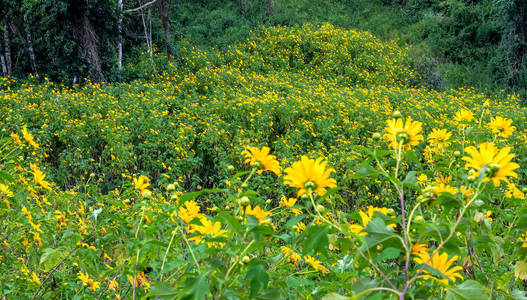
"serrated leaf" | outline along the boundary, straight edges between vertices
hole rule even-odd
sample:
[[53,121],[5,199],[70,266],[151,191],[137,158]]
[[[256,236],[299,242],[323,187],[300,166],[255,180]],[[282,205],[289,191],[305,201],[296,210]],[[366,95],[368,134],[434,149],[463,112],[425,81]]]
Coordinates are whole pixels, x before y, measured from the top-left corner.
[[302,253],[304,256],[312,251],[315,253],[327,253],[327,250],[329,242],[328,236],[329,226],[327,225],[321,225],[319,226],[315,225],[311,225],[305,231],[307,236]]
[[463,300],[484,299],[489,299],[490,297],[485,294],[486,288],[476,281],[472,280],[468,280],[456,286],[449,286],[447,290],[447,299],[452,300]]
[[47,272],[48,272],[56,265],[60,262],[63,256],[63,255],[62,251],[58,250],[58,249],[46,248],[40,259],[40,266],[42,267],[42,271]]
[[341,294],[335,293],[331,293],[326,295],[320,300],[347,300],[351,299],[350,297],[339,295]]
[[157,299],[177,299],[179,294],[177,290],[173,288],[169,285],[166,283],[160,282],[153,285],[152,285],[148,292],[147,297],[154,297]]
[[264,267],[265,266],[260,264],[258,265],[251,266],[247,272],[245,280],[249,280],[250,282],[250,293],[251,297],[253,297],[257,294],[260,289],[261,288],[266,289],[268,283],[269,277]]
[[364,252],[371,248],[385,241],[397,237],[385,224],[383,220],[379,218],[375,218],[367,224],[363,231],[369,233],[365,237],[363,245],[361,247]]

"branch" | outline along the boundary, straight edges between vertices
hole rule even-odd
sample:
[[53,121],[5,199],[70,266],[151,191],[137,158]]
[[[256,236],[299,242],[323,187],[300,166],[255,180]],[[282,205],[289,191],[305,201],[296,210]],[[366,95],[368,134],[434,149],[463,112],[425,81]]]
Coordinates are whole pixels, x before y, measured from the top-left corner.
[[157,3],[157,0],[153,0],[149,2],[140,6],[140,7],[135,8],[126,10],[123,11],[126,13],[130,13],[138,11],[143,9],[155,3],[156,1]]

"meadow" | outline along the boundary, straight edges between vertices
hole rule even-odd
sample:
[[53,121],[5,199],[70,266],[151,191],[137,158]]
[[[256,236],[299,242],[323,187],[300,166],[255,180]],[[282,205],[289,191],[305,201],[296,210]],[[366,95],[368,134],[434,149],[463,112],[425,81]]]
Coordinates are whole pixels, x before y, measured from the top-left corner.
[[96,84],[68,87],[37,77],[21,83],[9,78],[0,79],[0,295],[6,299],[49,298],[86,299],[358,299],[525,299],[527,239],[526,175],[527,111],[516,95],[498,91],[478,92],[470,88],[436,91],[425,86],[408,49],[381,40],[367,32],[342,29],[326,24],[289,27],[265,27],[254,30],[246,40],[217,51],[185,46],[178,63],[157,63],[157,72],[150,71],[148,54],[126,67],[139,78],[128,83]]

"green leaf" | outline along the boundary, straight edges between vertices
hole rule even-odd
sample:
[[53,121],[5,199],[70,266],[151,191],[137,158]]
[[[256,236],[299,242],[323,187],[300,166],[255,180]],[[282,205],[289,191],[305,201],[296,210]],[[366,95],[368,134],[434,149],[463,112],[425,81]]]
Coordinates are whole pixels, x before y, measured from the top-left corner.
[[268,283],[269,277],[263,265],[259,264],[261,265],[257,265],[251,266],[247,272],[245,280],[250,280],[250,293],[251,297],[254,297],[258,292],[260,288],[266,289]]
[[351,179],[355,179],[362,178],[370,176],[376,176],[383,173],[381,173],[381,172],[371,166],[367,164],[365,165],[363,165],[354,175],[350,176]]
[[242,231],[240,222],[233,216],[229,214],[224,211],[221,211],[219,214],[220,219],[235,233],[241,233]]
[[186,285],[183,291],[185,295],[184,299],[205,299],[205,294],[209,293],[209,285],[207,281],[208,272],[200,274],[196,277],[186,281]]
[[56,265],[60,262],[63,256],[63,252],[58,249],[46,248],[40,259],[40,266],[42,267],[42,271],[47,272],[48,272]]
[[511,294],[510,294],[508,298],[510,299],[517,300],[527,300],[526,292],[525,291],[521,291],[517,289],[513,290]]
[[343,296],[337,293],[330,293],[321,298],[321,300],[348,300],[352,298],[344,296]]
[[378,262],[386,260],[398,258],[400,254],[401,250],[396,248],[391,247],[387,247],[389,248],[384,249],[378,256],[373,259],[374,262]]
[[476,281],[472,280],[468,280],[454,287],[448,287],[447,292],[447,299],[452,300],[458,300],[487,299],[491,298],[485,294],[486,288]]
[[328,236],[329,226],[324,224],[319,226],[315,225],[311,225],[305,230],[307,238],[305,242],[302,254],[305,255],[312,251],[322,253],[327,253],[327,250],[329,242]]
[[153,297],[161,299],[177,299],[178,297],[178,291],[166,283],[160,282],[159,283],[155,283],[149,290],[147,297]]
[[227,191],[223,189],[205,189],[200,191],[194,192],[186,193],[182,195],[181,196],[179,200],[179,206],[183,205],[186,201],[193,200],[197,198],[199,196],[204,194],[217,193],[222,193]]
[[4,184],[7,184],[13,181],[13,180],[12,176],[8,173],[4,171],[0,171],[0,182]]
[[396,236],[389,227],[385,224],[383,220],[379,218],[375,218],[367,224],[363,231],[369,233],[365,237],[364,243],[361,247],[364,252],[371,248],[383,242],[392,238],[396,238]]
[[408,172],[405,178],[402,183],[407,186],[414,188],[418,188],[419,187],[417,181],[416,171],[412,171]]

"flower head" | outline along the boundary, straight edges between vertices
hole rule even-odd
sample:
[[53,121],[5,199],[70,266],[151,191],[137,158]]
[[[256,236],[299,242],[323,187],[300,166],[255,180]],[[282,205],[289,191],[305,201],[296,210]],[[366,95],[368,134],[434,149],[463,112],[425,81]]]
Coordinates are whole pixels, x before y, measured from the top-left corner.
[[[456,278],[463,279],[462,275],[458,273],[460,271],[464,269],[459,266],[450,267],[453,263],[459,257],[455,256],[449,259],[447,253],[442,253],[440,256],[437,252],[430,260],[430,256],[428,252],[422,252],[416,255],[419,257],[414,258],[414,261],[419,264],[426,264],[431,267],[435,269],[443,274],[445,278],[440,279],[439,281],[445,284],[449,284],[449,280],[455,283]],[[428,275],[424,277],[427,279],[431,277]],[[422,270],[426,273],[430,272],[426,270]]]
[[24,126],[22,130],[22,133],[23,137],[26,141],[27,142],[36,149],[40,148],[39,147],[39,146],[34,140],[34,138],[32,134],[28,132],[27,127],[28,126]]
[[279,177],[281,173],[281,169],[279,163],[274,155],[270,155],[270,148],[265,146],[260,149],[256,147],[247,147],[248,150],[243,151],[242,153],[245,157],[245,163],[249,163],[251,166],[255,166],[259,167],[258,174],[260,174],[264,171],[271,171]]
[[508,177],[515,177],[519,176],[513,171],[519,168],[518,164],[511,162],[512,158],[516,155],[509,153],[511,149],[509,146],[499,150],[493,143],[486,142],[482,144],[481,143],[479,151],[473,146],[466,148],[466,152],[472,156],[470,157],[462,157],[468,163],[464,166],[468,168],[474,168],[479,173],[484,166],[487,165],[486,177],[485,177],[484,181],[492,180],[495,186],[499,186],[501,180],[508,182]]
[[315,270],[320,271],[324,273],[328,273],[329,271],[322,265],[320,261],[311,256],[304,256],[305,261],[312,266]]
[[469,110],[465,109],[461,109],[461,110],[457,112],[454,118],[454,120],[458,122],[459,123],[466,123],[472,121],[474,114]]
[[516,129],[516,127],[511,125],[513,120],[504,118],[497,116],[499,117],[493,118],[492,118],[490,123],[487,125],[491,130],[493,133],[500,137],[504,137],[505,138],[511,136],[512,134]]
[[446,147],[450,146],[449,138],[453,135],[445,129],[433,129],[428,138],[429,143],[437,148],[441,151]]
[[422,133],[422,123],[417,121],[413,121],[409,116],[405,122],[400,118],[386,121],[388,126],[385,129],[385,133],[384,137],[390,144],[390,146],[396,149],[401,145],[404,149],[408,149],[419,144],[419,142],[424,140]]
[[139,178],[135,178],[133,179],[134,183],[136,189],[140,191],[141,195],[143,195],[149,190],[147,189],[150,185],[150,179],[147,177],[143,175],[140,175]]
[[253,209],[249,204],[245,209],[245,213],[254,217],[258,220],[259,224],[268,223],[270,223],[270,220],[266,217],[272,216],[272,213],[264,210],[259,206],[255,206]]
[[51,190],[50,183],[43,179],[47,176],[43,173],[36,164],[32,163],[29,165],[33,172],[35,182],[39,185],[46,189]]
[[300,161],[293,163],[292,167],[285,169],[284,183],[289,186],[298,188],[297,197],[313,192],[319,195],[324,195],[326,191],[326,188],[336,187],[336,180],[329,177],[335,170],[331,168],[326,169],[327,163],[322,157],[315,160],[309,158],[305,156],[302,156]]

